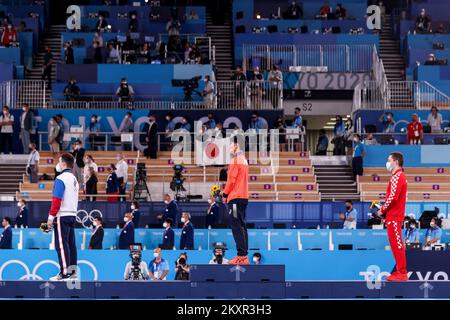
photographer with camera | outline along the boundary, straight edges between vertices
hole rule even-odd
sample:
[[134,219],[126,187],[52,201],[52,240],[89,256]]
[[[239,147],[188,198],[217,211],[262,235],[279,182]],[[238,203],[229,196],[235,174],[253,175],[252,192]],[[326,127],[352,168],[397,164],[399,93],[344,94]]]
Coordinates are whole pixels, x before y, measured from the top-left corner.
[[151,279],[155,281],[162,280],[166,280],[167,273],[169,272],[169,266],[168,262],[164,259],[163,259],[161,254],[162,250],[159,247],[154,249],[154,253],[153,254],[154,258],[149,264],[149,275]]
[[175,263],[176,269],[175,281],[176,280],[189,280],[190,268],[190,267],[187,263],[187,253],[185,252],[181,253],[179,257]]
[[134,91],[132,86],[128,84],[127,79],[122,77],[121,82],[116,92],[116,94],[119,98],[119,102],[132,102],[132,99],[134,95]]
[[134,245],[130,245],[130,255],[131,261],[127,263],[124,274],[124,279],[127,280],[137,281],[138,280],[149,280],[149,272],[146,264],[142,259],[142,247],[139,243]]
[[226,248],[227,250],[226,244],[222,242],[215,242],[213,245],[214,249],[213,250],[213,256],[211,260],[210,259],[209,264],[228,264],[228,261],[225,257],[224,259],[225,253]]

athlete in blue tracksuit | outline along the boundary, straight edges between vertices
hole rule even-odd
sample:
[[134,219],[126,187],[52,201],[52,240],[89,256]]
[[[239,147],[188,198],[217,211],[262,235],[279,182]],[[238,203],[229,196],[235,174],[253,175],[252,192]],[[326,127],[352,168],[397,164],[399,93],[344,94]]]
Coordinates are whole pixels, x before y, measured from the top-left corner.
[[74,159],[71,154],[65,153],[60,157],[59,162],[56,167],[56,171],[60,173],[55,180],[53,190],[51,209],[50,208],[47,224],[50,229],[54,229],[55,235],[55,248],[57,252],[60,266],[60,273],[49,280],[54,281],[61,281],[77,278],[76,270],[77,262],[77,251],[75,239],[75,224],[77,211],[79,186],[76,177],[72,174],[72,170],[74,163]]

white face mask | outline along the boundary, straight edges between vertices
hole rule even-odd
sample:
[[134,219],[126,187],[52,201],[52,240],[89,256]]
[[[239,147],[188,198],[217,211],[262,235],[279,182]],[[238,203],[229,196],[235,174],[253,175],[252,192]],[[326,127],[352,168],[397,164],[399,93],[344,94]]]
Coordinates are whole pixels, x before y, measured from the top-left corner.
[[61,173],[62,171],[62,169],[60,163],[58,163],[55,168],[58,173]]
[[130,220],[126,217],[125,216],[123,220],[125,221],[123,222],[128,222]]
[[186,221],[186,220],[183,216],[181,219],[182,224],[183,223],[187,222]]
[[21,207],[22,205],[19,201],[17,204],[18,207]]
[[156,252],[154,252],[153,255],[156,259],[157,258],[159,257],[159,254]]
[[392,168],[390,162],[386,162],[386,168],[388,172],[392,172]]
[[98,224],[95,220],[93,223],[94,228],[95,227],[99,225]]
[[433,228],[435,227],[435,223],[434,222],[430,222],[430,227]]
[[210,199],[208,199],[208,203],[211,204],[212,202],[212,200]]
[[256,263],[259,261],[257,257],[253,257],[253,262]]
[[119,161],[121,160],[121,157],[120,156],[116,156],[116,160]]
[[164,229],[165,228],[169,227],[168,226],[168,225],[165,221],[163,224]]
[[170,203],[169,202],[168,200],[164,200],[164,202],[166,205]]
[[131,210],[134,210],[135,208],[135,206],[133,205],[131,205]]

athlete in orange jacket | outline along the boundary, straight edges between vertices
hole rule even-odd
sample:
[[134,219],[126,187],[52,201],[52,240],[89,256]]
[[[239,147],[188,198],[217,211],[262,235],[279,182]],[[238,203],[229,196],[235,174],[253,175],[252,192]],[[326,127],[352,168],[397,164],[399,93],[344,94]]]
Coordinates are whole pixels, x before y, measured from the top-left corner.
[[248,235],[246,225],[246,210],[248,203],[248,164],[244,152],[239,149],[239,144],[233,142],[229,150],[232,156],[229,166],[228,171],[227,183],[223,192],[223,197],[225,198],[228,205],[229,214],[231,215],[230,219],[230,223],[234,239],[236,243],[237,251],[237,256],[227,262],[230,264],[237,265],[248,264]]

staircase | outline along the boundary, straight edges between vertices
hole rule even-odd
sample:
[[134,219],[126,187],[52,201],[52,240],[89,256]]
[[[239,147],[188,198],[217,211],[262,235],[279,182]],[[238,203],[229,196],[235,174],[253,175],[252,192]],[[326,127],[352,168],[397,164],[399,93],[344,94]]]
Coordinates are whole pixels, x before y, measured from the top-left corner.
[[399,40],[393,38],[391,24],[391,15],[386,15],[384,23],[381,30],[380,37],[380,57],[383,62],[388,82],[395,81],[405,81],[405,62],[403,57],[400,52]]
[[[34,57],[34,65],[32,69],[27,70],[26,78],[32,80],[41,80],[44,60],[45,48],[46,46],[50,47],[55,62],[52,68],[52,80],[55,81],[56,77],[56,64],[63,59],[61,56],[61,50],[62,46],[61,33],[67,30],[65,25],[49,25],[45,30],[40,41],[39,46],[38,53]],[[47,90],[46,95],[46,101],[50,101],[51,95],[51,90]]]
[[220,81],[225,80],[230,80],[231,74],[231,70],[233,67],[233,57],[234,53],[233,48],[232,23],[231,12],[224,12],[224,23],[220,25],[214,24],[212,14],[207,12],[206,17],[207,27],[206,25],[207,35],[211,38],[212,46],[215,46],[215,54],[216,80]]
[[343,201],[348,200],[359,201],[360,197],[357,189],[357,185],[354,180],[351,167],[342,165],[318,165],[314,167],[314,171],[317,178],[318,187],[322,200]]
[[0,164],[0,176],[2,177],[0,180],[0,196],[15,196],[17,191],[19,190],[19,185],[23,180],[23,176],[25,173],[25,164]]

